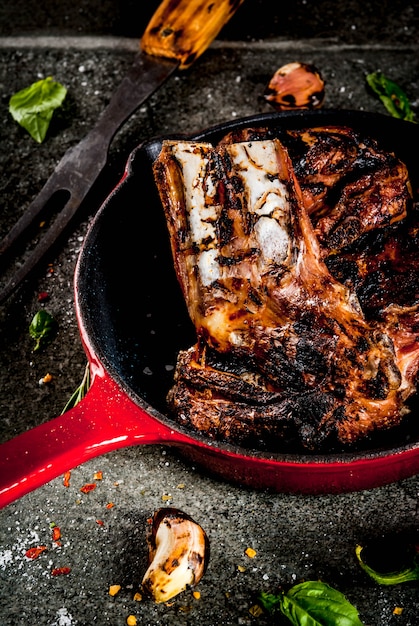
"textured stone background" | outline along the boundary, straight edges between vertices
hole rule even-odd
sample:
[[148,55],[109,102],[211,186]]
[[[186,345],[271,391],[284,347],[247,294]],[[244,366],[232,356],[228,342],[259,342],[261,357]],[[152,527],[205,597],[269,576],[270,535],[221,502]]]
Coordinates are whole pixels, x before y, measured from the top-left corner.
[[[70,488],[64,489],[61,476],[0,511],[0,622],[6,626],[125,624],[128,614],[135,614],[142,625],[200,624],[204,626],[274,623],[265,615],[254,619],[249,612],[257,592],[308,579],[322,579],[341,590],[356,605],[365,626],[416,626],[419,609],[418,589],[412,585],[387,588],[375,586],[356,566],[354,544],[389,531],[416,529],[419,482],[416,476],[382,488],[336,496],[304,496],[258,492],[211,478],[162,445],[118,450],[73,469]],[[189,70],[172,78],[119,132],[111,147],[108,166],[68,237],[62,240],[49,260],[52,266],[41,268],[24,289],[0,308],[0,434],[2,442],[59,414],[75,387],[80,383],[86,363],[73,308],[73,272],[77,256],[93,213],[120,177],[129,152],[145,138],[168,132],[189,131],[268,109],[260,94],[277,67],[292,60],[312,62],[321,70],[326,82],[326,106],[383,112],[382,104],[366,91],[364,75],[379,68],[406,90],[416,111],[418,107],[418,6],[412,2],[290,2],[283,6],[257,0],[248,0],[207,53]],[[1,196],[0,235],[4,235],[43,184],[67,148],[81,139],[94,123],[129,66],[144,25],[157,3],[107,2],[88,0],[83,2],[7,0],[0,5],[0,182]],[[212,545],[210,567],[199,587],[201,598],[198,602],[187,591],[169,607],[135,602],[132,597],[146,568],[145,530],[147,516],[167,502],[188,512],[204,525]],[[33,81],[50,74],[69,88],[66,103],[54,120],[48,139],[40,146],[13,122],[7,111],[10,95]],[[27,327],[39,305],[37,297],[42,290],[51,294],[46,306],[58,322],[58,335],[45,351],[33,354]],[[46,543],[50,550],[36,561],[28,562],[23,553],[30,546]],[[78,491],[100,469],[105,477],[88,497]],[[49,523],[60,525],[63,535],[62,547],[52,547]],[[53,579],[49,572],[55,566],[71,566],[71,575]],[[49,371],[54,376],[51,385],[40,387],[37,381]],[[114,599],[108,595],[109,584],[121,584],[122,590]],[[250,545],[258,554],[252,561],[243,554]],[[394,607],[403,607],[402,615],[393,615]],[[276,624],[288,624],[285,618],[277,617]],[[111,500],[116,507],[105,509]]]

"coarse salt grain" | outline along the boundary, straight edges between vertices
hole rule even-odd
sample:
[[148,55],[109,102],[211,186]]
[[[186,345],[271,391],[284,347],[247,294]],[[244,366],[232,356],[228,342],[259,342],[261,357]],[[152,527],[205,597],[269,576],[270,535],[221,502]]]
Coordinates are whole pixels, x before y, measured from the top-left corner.
[[54,626],[71,626],[77,622],[74,622],[72,616],[68,612],[67,608],[63,607],[58,610],[56,614],[56,620],[53,625]]

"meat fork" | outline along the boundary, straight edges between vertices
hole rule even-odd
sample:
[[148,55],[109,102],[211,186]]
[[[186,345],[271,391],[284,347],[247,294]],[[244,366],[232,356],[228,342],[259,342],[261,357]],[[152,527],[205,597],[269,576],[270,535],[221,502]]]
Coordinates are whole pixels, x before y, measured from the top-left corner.
[[109,104],[93,128],[81,142],[67,151],[37,197],[31,203],[21,218],[0,243],[0,260],[5,260],[42,212],[48,203],[62,192],[66,201],[50,228],[44,233],[39,242],[0,293],[0,303],[4,302],[21,284],[44,257],[75,216],[81,204],[106,165],[109,146],[115,134],[125,122],[171,75],[175,70],[188,68],[197,57],[203,53],[224,25],[242,4],[243,0],[163,0],[149,22],[141,39],[141,50],[137,53],[132,66],[114,94]]

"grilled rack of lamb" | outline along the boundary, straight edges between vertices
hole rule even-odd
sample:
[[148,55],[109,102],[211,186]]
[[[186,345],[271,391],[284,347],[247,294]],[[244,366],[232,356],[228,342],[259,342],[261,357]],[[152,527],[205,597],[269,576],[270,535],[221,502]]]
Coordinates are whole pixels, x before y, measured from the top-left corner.
[[377,432],[401,423],[415,390],[419,359],[419,234],[419,226],[406,167],[395,155],[381,150],[375,141],[345,127],[324,127],[293,131],[270,131],[264,128],[244,129],[230,133],[216,146],[205,142],[165,141],[154,166],[154,175],[166,217],[176,272],[197,336],[196,344],[179,354],[174,384],[168,395],[168,404],[177,421],[212,438],[254,448],[274,450],[296,442],[306,450],[321,451],[335,445],[350,446]]

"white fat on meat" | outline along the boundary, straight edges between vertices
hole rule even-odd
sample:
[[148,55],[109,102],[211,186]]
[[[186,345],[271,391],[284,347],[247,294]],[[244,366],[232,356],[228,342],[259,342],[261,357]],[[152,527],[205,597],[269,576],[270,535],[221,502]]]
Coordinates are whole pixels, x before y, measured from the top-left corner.
[[281,265],[287,261],[290,255],[291,245],[289,229],[289,200],[286,186],[279,177],[276,145],[276,141],[264,141],[240,143],[233,144],[227,147],[236,175],[241,178],[243,185],[246,202],[246,211],[260,217],[254,224],[254,233],[261,256],[260,265]]
[[[205,250],[213,246],[216,238],[215,223],[219,214],[219,206],[209,203],[209,199],[214,196],[216,189],[214,182],[207,173],[209,162],[208,154],[214,148],[209,144],[202,143],[176,142],[172,146],[172,153],[181,168],[185,194],[185,207],[188,217],[189,232],[192,243]],[[210,264],[214,266],[213,259]],[[206,263],[202,263],[204,268]]]

